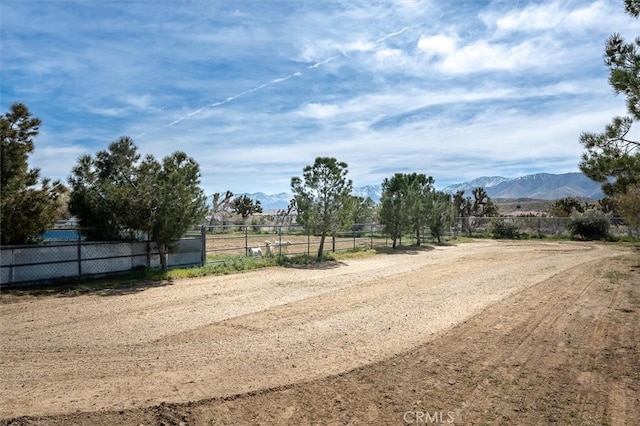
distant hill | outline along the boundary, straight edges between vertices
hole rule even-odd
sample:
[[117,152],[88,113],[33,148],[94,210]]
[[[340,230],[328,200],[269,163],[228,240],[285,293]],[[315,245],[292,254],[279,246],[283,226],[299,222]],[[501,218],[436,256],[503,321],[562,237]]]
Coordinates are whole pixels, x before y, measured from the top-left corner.
[[478,187],[482,187],[486,189],[500,184],[506,181],[510,181],[511,179],[498,176],[493,176],[489,177],[483,177],[477,178],[472,181],[449,185],[441,190],[454,195],[457,191],[462,190],[469,194],[473,189]]
[[469,196],[472,189],[479,186],[484,187],[490,198],[509,198],[513,199],[524,198],[547,200],[553,200],[568,197],[599,199],[603,197],[600,183],[593,181],[581,173],[571,173],[559,174],[539,173],[511,179],[499,177],[482,177],[465,183],[449,185],[442,190],[452,194],[459,190],[464,190]]
[[[294,196],[290,193],[280,193],[271,195],[260,192],[250,193],[234,194],[234,198],[238,196],[246,195],[252,199],[260,202],[264,210],[275,210],[287,208],[290,201]],[[352,195],[365,198],[370,197],[374,202],[378,203],[381,195],[381,185],[370,185],[366,186],[353,188]]]
[[352,195],[361,197],[365,199],[368,197],[372,199],[375,203],[379,203],[382,194],[382,190],[381,185],[367,185],[369,186],[358,187],[354,187],[352,191]]
[[293,196],[291,193],[281,193],[269,195],[262,192],[255,193],[251,193],[235,194],[234,197],[239,196],[246,195],[250,198],[256,201],[260,201],[261,205],[263,209],[268,210],[283,209],[288,207],[289,203]]
[[[591,180],[581,173],[571,173],[559,174],[539,173],[511,179],[498,176],[482,177],[466,182],[450,185],[440,190],[452,194],[460,190],[464,190],[466,195],[471,196],[471,191],[478,186],[483,187],[492,199],[526,199],[553,200],[568,197],[599,199],[603,197],[600,184]],[[259,200],[264,210],[274,210],[286,208],[293,195],[290,193],[266,194],[262,192],[235,194],[235,196],[246,195],[254,200]],[[353,188],[352,194],[365,198],[370,197],[374,202],[379,203],[381,195],[381,185],[370,185]]]

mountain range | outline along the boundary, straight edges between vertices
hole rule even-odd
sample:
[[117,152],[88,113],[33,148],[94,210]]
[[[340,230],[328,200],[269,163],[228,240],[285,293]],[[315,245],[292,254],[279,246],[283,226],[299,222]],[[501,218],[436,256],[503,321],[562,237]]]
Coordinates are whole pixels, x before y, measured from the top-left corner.
[[453,194],[459,190],[464,190],[469,196],[474,188],[481,186],[485,189],[489,197],[494,199],[507,198],[511,199],[518,198],[553,200],[568,197],[599,199],[603,197],[600,183],[594,182],[582,173],[569,173],[559,174],[539,173],[511,179],[498,176],[478,178],[468,182],[447,186],[441,190]]
[[[465,196],[472,196],[471,191],[477,187],[483,187],[491,199],[529,199],[552,200],[568,197],[599,199],[603,197],[600,184],[593,181],[581,173],[569,173],[559,174],[539,173],[513,178],[506,178],[499,176],[480,177],[470,181],[447,186],[438,190],[453,194],[460,190],[465,191]],[[244,195],[261,202],[263,209],[268,210],[282,209],[287,207],[292,197],[291,193],[266,194],[261,192],[252,193],[236,194],[237,196]],[[364,198],[369,197],[377,203],[380,201],[381,192],[381,185],[369,185],[367,186],[353,188],[352,194]]]

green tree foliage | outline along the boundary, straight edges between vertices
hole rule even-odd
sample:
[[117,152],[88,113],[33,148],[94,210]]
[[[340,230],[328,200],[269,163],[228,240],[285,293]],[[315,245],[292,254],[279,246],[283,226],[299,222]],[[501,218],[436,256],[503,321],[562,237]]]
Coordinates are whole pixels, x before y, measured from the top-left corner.
[[428,177],[424,174],[413,173],[409,174],[396,173],[389,179],[385,179],[382,184],[382,192],[379,216],[382,225],[392,240],[392,247],[396,246],[403,233],[410,231],[416,236],[416,243],[420,246],[422,237],[421,232],[430,222],[434,200],[433,196],[434,190],[434,181],[432,177]]
[[352,188],[352,181],[346,178],[348,165],[331,157],[317,157],[312,166],[306,166],[303,170],[303,177],[293,177],[291,181],[291,187],[298,210],[298,221],[304,225],[318,233],[321,237],[317,257],[318,262],[322,260],[325,239],[328,234],[333,234],[345,224],[345,215],[349,210],[345,208],[348,204]]
[[636,230],[636,234],[640,229],[640,184],[628,185],[626,193],[618,195],[616,199],[617,211],[626,221],[629,227]]
[[[616,203],[616,197],[605,196],[597,202],[597,208],[598,208],[605,213],[610,213],[614,216],[618,216]],[[586,203],[587,207],[590,204]]]
[[472,190],[472,193],[474,197],[474,200],[472,208],[472,215],[478,217],[494,217],[499,215],[498,208],[488,195],[485,189],[481,187],[477,187]]
[[443,234],[454,222],[456,215],[456,208],[453,204],[450,195],[441,191],[432,191],[428,200],[428,224],[432,236],[440,242]]
[[457,213],[457,217],[466,217],[471,215],[473,208],[473,204],[470,197],[464,197],[464,190],[458,190],[454,195],[453,203]]
[[469,216],[482,217],[494,217],[499,215],[499,211],[498,207],[491,199],[488,195],[485,189],[481,187],[477,187],[472,190],[473,200],[469,197],[464,198],[464,190],[457,191],[454,196],[453,203],[456,209],[458,217],[465,217]]
[[577,198],[573,197],[565,197],[555,201],[552,205],[549,212],[551,216],[558,217],[570,217],[573,212],[577,212],[582,213],[585,211],[585,204]]
[[200,222],[204,217],[207,211],[206,198],[200,186],[200,173],[198,163],[183,152],[176,152],[164,158],[161,163],[156,160],[151,156],[147,156],[140,166],[139,171],[139,192],[145,194],[140,198],[148,201],[140,211],[140,230],[147,232],[150,236],[151,241],[155,242],[159,252],[162,269],[167,269],[167,260],[166,256],[172,244],[183,236],[192,227]]
[[255,201],[246,195],[241,196],[237,197],[231,202],[231,207],[233,211],[241,216],[244,224],[247,217],[248,217],[256,213],[262,213],[263,211],[261,206],[261,202],[258,200]]
[[156,243],[162,268],[167,268],[167,254],[172,244],[186,233],[188,229],[202,220],[207,210],[206,199],[200,187],[200,174],[198,164],[183,152],[176,152],[159,162],[150,154],[141,161],[136,147],[130,138],[124,137],[110,144],[108,150],[98,152],[95,157],[84,156],[79,159],[69,179],[72,189],[69,207],[71,212],[78,217],[80,225],[86,228],[86,234],[90,239],[115,240],[133,236],[140,232],[146,233],[152,241]]
[[604,239],[608,236],[610,224],[610,217],[606,214],[599,210],[593,209],[589,209],[584,212],[574,212],[571,216],[571,221],[568,227],[572,236],[579,236],[585,240],[591,240]]
[[369,197],[366,198],[358,196],[351,196],[349,200],[349,213],[347,217],[348,225],[352,225],[352,230],[357,231],[361,231],[365,223],[367,223],[373,220],[375,216],[375,202]]
[[294,198],[289,201],[287,208],[277,210],[275,216],[275,225],[285,225],[286,222],[290,223],[293,219],[293,213],[297,211],[297,206]]
[[408,210],[410,226],[416,238],[416,245],[421,245],[422,236],[421,232],[425,227],[428,221],[428,216],[430,205],[429,201],[434,190],[434,181],[432,177],[428,177],[424,174],[411,173],[404,176],[407,181],[406,187],[408,191]]
[[385,178],[382,183],[382,193],[380,203],[379,220],[385,231],[392,240],[392,247],[395,248],[403,233],[409,229],[409,221],[408,206],[409,204],[407,182],[404,174],[396,173],[390,178]]
[[[122,239],[124,229],[136,230],[134,225],[138,221],[136,214],[139,210],[138,204],[144,204],[151,195],[139,194],[137,182],[137,164],[141,158],[131,138],[124,137],[110,144],[107,150],[98,152],[94,157],[87,155],[80,157],[68,180],[71,188],[69,203],[69,211],[77,217],[88,239],[106,241]],[[138,197],[147,195],[144,199]]]
[[493,238],[500,239],[512,239],[519,238],[520,234],[519,233],[518,228],[515,224],[507,222],[504,220],[494,220],[490,226],[490,230]]
[[40,234],[52,226],[63,210],[61,203],[67,189],[58,181],[52,183],[49,179],[40,179],[39,169],[28,169],[28,157],[34,150],[34,138],[38,135],[41,121],[32,115],[24,104],[15,103],[10,106],[10,111],[0,117],[1,150],[0,155],[0,235],[2,244],[22,244],[36,242]]
[[[614,117],[602,133],[583,132],[580,137],[580,142],[585,146],[580,165],[580,169],[593,180],[602,183],[603,192],[607,195],[612,196],[623,193],[628,185],[640,183],[640,141],[632,139],[630,135],[632,125],[640,119],[640,37],[628,43],[618,34],[613,34],[607,41],[604,55],[605,63],[610,71],[609,82],[615,93],[625,95],[629,116],[623,117]],[[640,9],[640,0],[625,0],[626,11],[632,16],[637,17]]]

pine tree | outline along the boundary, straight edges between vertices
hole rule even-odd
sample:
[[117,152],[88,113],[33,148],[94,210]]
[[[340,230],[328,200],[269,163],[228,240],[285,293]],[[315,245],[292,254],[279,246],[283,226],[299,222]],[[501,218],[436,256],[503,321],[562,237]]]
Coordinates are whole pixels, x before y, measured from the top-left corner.
[[40,179],[40,169],[29,169],[28,157],[34,150],[34,138],[38,135],[41,120],[32,116],[25,104],[15,103],[10,106],[10,111],[0,117],[1,150],[0,157],[0,235],[2,244],[23,244],[37,242],[42,233],[53,226],[62,209],[61,200],[66,191],[65,187],[58,181],[52,183],[48,178]]

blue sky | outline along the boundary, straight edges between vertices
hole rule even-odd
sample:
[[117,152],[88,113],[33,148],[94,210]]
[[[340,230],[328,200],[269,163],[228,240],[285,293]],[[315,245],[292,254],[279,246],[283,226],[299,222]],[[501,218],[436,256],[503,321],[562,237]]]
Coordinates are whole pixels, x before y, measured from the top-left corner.
[[605,40],[615,31],[630,39],[638,35],[638,22],[625,14],[622,0],[496,1],[450,0],[346,1],[200,1],[128,0],[72,1],[3,0],[1,14],[1,49],[0,102],[4,113],[12,102],[24,102],[43,123],[29,165],[40,168],[42,176],[66,181],[79,156],[98,152],[122,136],[132,137],[142,155],[151,154],[159,159],[181,149],[200,163],[204,192],[289,192],[291,179],[318,156],[331,156],[348,163],[354,186],[378,184],[395,172],[416,172],[434,176],[437,188],[483,176],[515,177],[536,172],[560,173],[577,171],[582,147],[578,141],[581,131],[601,131],[614,115],[625,114],[624,98],[613,95],[602,58]]

